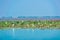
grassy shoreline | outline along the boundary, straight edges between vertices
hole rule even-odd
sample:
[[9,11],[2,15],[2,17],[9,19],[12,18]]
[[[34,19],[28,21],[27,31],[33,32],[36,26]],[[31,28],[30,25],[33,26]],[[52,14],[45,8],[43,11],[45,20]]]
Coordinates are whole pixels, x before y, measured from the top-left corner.
[[14,21],[15,20],[11,21],[0,21],[0,29],[7,28],[23,28],[21,29],[25,28],[29,29],[27,28],[37,29],[35,28],[42,29],[52,29],[50,28],[54,29],[58,29],[56,28],[60,29],[60,20],[20,20]]

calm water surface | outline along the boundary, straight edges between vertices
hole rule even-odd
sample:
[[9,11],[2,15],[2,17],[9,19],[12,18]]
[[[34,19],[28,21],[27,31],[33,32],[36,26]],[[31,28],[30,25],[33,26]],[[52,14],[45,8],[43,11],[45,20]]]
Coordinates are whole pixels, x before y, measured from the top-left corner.
[[60,30],[51,30],[45,29],[47,30],[36,29],[32,30],[34,29],[20,29],[12,28],[10,29],[1,29],[0,32],[0,40],[60,40]]

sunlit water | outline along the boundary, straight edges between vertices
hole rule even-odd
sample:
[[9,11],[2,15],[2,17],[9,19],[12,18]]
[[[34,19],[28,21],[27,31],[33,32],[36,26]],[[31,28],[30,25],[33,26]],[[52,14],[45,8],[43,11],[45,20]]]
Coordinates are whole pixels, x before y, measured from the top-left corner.
[[12,28],[12,35],[14,38],[15,34],[15,30],[16,29]]
[[10,29],[6,29],[2,30],[4,29],[0,30],[0,40],[60,40],[60,30],[51,30],[45,29],[47,30],[35,29],[20,29],[16,28],[12,28]]

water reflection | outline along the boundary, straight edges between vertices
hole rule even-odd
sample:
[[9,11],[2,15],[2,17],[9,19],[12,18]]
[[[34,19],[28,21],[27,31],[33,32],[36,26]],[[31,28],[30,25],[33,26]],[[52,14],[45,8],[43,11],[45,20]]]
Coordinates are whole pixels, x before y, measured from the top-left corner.
[[55,39],[57,40],[60,39],[60,30],[47,30],[49,29],[45,30],[35,29],[21,29],[11,28],[13,29],[1,30],[0,31],[0,40],[2,39],[3,40],[21,40],[26,39],[30,40],[29,39],[33,40],[33,39],[37,40],[40,39],[38,40],[42,39],[41,40],[45,39],[50,40],[48,39],[54,40],[52,39],[56,40]]
[[13,38],[15,35],[15,29],[13,27],[12,32]]

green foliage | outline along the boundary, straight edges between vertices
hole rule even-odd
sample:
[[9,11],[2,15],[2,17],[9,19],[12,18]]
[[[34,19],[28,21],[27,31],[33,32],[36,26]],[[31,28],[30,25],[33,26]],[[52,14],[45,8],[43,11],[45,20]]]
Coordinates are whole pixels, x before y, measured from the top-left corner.
[[21,20],[17,21],[0,21],[0,28],[6,28],[4,27],[10,28],[14,27],[19,28],[60,28],[60,20],[58,21],[59,20],[54,21],[56,20],[51,21],[53,20]]

